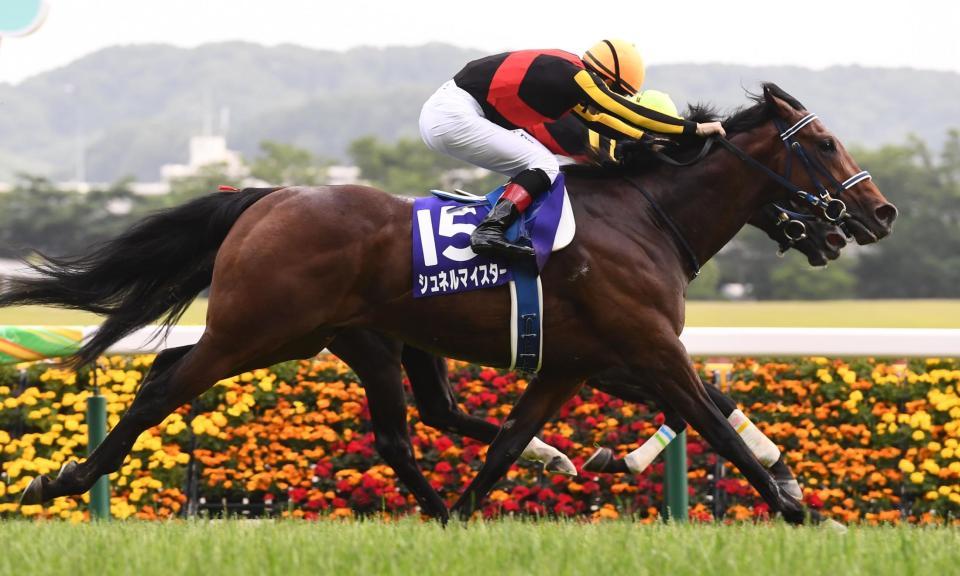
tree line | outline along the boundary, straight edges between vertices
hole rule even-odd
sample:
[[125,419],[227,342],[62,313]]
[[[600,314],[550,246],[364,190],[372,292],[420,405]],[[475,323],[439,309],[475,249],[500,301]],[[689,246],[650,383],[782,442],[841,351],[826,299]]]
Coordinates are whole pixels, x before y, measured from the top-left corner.
[[[759,299],[929,298],[960,298],[960,131],[951,130],[941,150],[935,153],[923,142],[913,137],[900,144],[852,151],[861,166],[871,172],[880,190],[900,211],[893,235],[876,245],[864,247],[847,246],[842,257],[824,269],[811,269],[802,256],[792,251],[780,260],[772,242],[763,234],[747,227],[711,262],[689,288],[691,298],[720,298],[723,285],[734,283],[746,286],[748,297]],[[0,257],[29,257],[34,252],[55,255],[70,255],[111,237],[151,211],[176,204],[217,189],[220,184],[241,185],[225,175],[223,168],[212,164],[193,176],[173,181],[170,194],[159,196],[138,196],[130,190],[131,179],[119,181],[108,188],[82,194],[60,191],[47,179],[21,174],[11,192],[0,194]],[[462,187],[483,194],[503,182],[499,175],[479,172],[465,164],[427,150],[419,140],[401,138],[389,143],[369,135],[351,143],[348,154],[366,182],[391,192],[408,195],[424,195],[429,189]],[[330,161],[307,150],[279,142],[264,141],[259,154],[248,161],[251,176],[270,184],[323,184]]]

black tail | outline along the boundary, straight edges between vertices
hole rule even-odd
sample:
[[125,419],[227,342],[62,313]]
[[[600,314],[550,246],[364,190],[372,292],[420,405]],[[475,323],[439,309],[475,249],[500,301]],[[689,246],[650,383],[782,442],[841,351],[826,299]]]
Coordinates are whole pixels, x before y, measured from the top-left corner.
[[98,246],[89,254],[73,258],[53,258],[44,256],[44,263],[29,266],[38,273],[38,277],[14,280],[7,291],[0,295],[0,307],[36,304],[78,309],[107,316],[101,327],[69,360],[70,365],[80,366],[92,362],[120,338],[162,317],[161,323],[166,329],[177,322],[194,298],[211,283],[214,260],[220,246],[234,223],[247,208],[278,188],[259,188],[227,193],[214,193],[148,216],[117,237]]

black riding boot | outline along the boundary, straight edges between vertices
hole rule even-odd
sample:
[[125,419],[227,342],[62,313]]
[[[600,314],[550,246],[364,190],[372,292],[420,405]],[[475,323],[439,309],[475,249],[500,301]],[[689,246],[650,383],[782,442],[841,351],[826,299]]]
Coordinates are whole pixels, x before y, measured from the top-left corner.
[[529,257],[534,255],[533,247],[509,242],[505,236],[506,231],[521,214],[514,202],[508,199],[501,198],[472,233],[470,241],[472,250],[477,254],[494,256],[500,255],[512,258]]
[[532,257],[536,254],[531,246],[509,242],[505,237],[506,231],[530,205],[534,198],[544,193],[550,188],[552,181],[541,168],[523,170],[508,182],[500,199],[471,235],[471,248],[476,254],[500,255],[512,258]]

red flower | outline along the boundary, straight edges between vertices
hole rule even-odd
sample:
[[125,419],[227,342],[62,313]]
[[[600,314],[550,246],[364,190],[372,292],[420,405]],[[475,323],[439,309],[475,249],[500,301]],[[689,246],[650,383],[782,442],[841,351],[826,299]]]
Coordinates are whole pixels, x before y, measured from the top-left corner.
[[433,443],[436,450],[440,452],[444,452],[455,444],[447,436],[440,436]]
[[524,504],[524,513],[540,516],[544,515],[544,508],[539,504],[533,501],[526,501]]
[[294,502],[294,503],[298,503],[306,498],[307,494],[307,490],[303,488],[292,488],[289,493],[290,500]]
[[328,460],[324,460],[317,463],[314,468],[314,474],[319,477],[323,478],[327,478],[331,476],[333,469],[332,463]]
[[511,495],[514,499],[518,500],[522,500],[531,494],[531,489],[525,486],[519,485],[512,490]]
[[817,509],[821,509],[824,504],[822,500],[816,492],[810,492],[804,497],[804,501],[809,508]]
[[351,495],[351,500],[359,506],[364,507],[369,505],[372,501],[370,494],[365,490],[361,488],[356,488]]
[[599,484],[593,481],[589,481],[584,483],[582,487],[582,492],[587,495],[592,494],[597,492],[600,488]]

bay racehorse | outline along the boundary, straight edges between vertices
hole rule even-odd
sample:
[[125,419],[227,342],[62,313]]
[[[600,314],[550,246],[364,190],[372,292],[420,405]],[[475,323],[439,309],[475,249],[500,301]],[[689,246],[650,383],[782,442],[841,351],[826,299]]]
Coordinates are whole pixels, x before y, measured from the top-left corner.
[[[100,475],[117,470],[139,434],[220,380],[246,370],[313,355],[346,329],[370,329],[436,354],[499,367],[509,363],[508,319],[510,306],[506,288],[474,291],[440,298],[412,298],[410,201],[364,186],[267,189],[212,195],[145,219],[130,230],[82,258],[50,261],[38,266],[41,277],[18,282],[0,297],[0,305],[40,303],[90,310],[108,316],[99,330],[73,358],[76,363],[90,362],[118,338],[159,318],[171,323],[209,282],[210,298],[206,330],[197,345],[161,353],[130,408],[99,447],[84,463],[68,462],[55,480],[41,475],[25,490],[24,501],[45,501],[58,496],[86,492]],[[467,518],[542,426],[588,377],[625,369],[671,407],[742,472],[771,508],[790,522],[802,522],[802,503],[781,491],[708,397],[679,338],[684,322],[684,291],[697,267],[711,257],[766,203],[801,198],[848,229],[859,243],[872,243],[889,234],[897,211],[859,170],[835,136],[788,93],[769,83],[754,104],[725,120],[730,142],[689,168],[569,170],[567,185],[579,226],[572,245],[554,255],[543,271],[544,301],[543,367],[508,416],[488,452],[484,465],[453,508]],[[805,170],[791,171],[796,156]],[[845,201],[832,198],[826,184]]]
[[[462,411],[447,376],[446,360],[369,330],[349,329],[340,332],[327,348],[355,371],[366,391],[377,452],[390,465],[417,500],[423,512],[444,519],[447,513],[442,499],[425,478],[417,465],[408,431],[406,405],[401,368],[406,371],[421,420],[426,425],[488,444],[496,437],[499,427],[480,417]],[[749,222],[764,231],[783,250],[794,247],[805,255],[811,266],[822,266],[838,257],[846,241],[836,225],[795,214],[795,221],[783,218],[784,210],[773,204],[767,204]],[[651,398],[640,382],[632,382],[629,373],[609,372],[603,376],[587,379],[588,385],[629,402],[650,404]],[[573,465],[560,451],[546,445],[526,448],[523,455],[529,460],[542,462],[547,472],[577,473]],[[584,470],[595,472],[623,472],[628,470],[622,460],[616,460],[608,448],[600,448],[584,465]],[[797,480],[782,457],[768,468],[779,486],[802,499]],[[736,408],[736,403],[712,385],[705,389],[715,405],[727,416]],[[666,423],[678,433],[684,429],[686,423],[668,406],[658,402],[666,412]],[[686,117],[697,116],[694,110]]]

